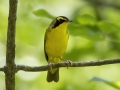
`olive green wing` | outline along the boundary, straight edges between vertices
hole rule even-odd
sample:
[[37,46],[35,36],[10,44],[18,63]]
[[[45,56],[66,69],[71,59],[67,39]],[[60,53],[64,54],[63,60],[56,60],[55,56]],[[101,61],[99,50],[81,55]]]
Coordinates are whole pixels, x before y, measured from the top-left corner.
[[[44,43],[44,52],[46,60],[48,61],[48,55],[47,55],[45,47],[46,43],[46,34],[45,32]],[[46,31],[47,31],[47,30],[46,29]]]

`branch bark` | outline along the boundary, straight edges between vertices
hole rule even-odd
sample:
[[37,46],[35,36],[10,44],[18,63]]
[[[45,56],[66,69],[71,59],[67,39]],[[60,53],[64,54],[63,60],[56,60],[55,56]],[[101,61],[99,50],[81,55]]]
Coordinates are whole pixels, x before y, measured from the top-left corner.
[[[69,63],[64,62],[53,64],[52,68],[55,69],[53,68],[67,67],[83,67],[94,66],[98,66],[112,64],[119,64],[120,62],[120,58],[115,58],[117,59],[111,59],[101,60],[97,60],[85,62],[72,62],[72,65]],[[15,73],[16,72],[20,70],[31,72],[48,71],[47,70],[51,69],[50,68],[50,66],[49,65],[39,66],[34,66],[20,65],[16,65],[15,69]],[[4,69],[6,68],[2,67],[1,66],[0,71],[4,71]]]
[[6,66],[4,67],[5,77],[6,86],[6,90],[14,90],[15,88],[15,61],[14,63],[15,55],[15,34],[16,20],[17,5],[17,0],[9,0],[9,11],[8,24],[7,39],[7,44],[6,49],[7,47],[6,52]]
[[0,67],[0,71],[4,71],[4,67]]
[[[52,68],[68,67],[81,67],[94,66],[98,66],[112,64],[116,64],[120,63],[120,58],[116,59],[112,59],[100,60],[95,61],[97,60],[93,61],[85,62],[72,62],[72,65],[69,63],[62,62],[62,63],[53,64]],[[49,65],[41,66],[34,66],[36,67],[31,66],[21,65],[17,65],[16,68],[16,72],[20,70],[31,72],[33,72],[46,71],[50,69],[50,66]]]

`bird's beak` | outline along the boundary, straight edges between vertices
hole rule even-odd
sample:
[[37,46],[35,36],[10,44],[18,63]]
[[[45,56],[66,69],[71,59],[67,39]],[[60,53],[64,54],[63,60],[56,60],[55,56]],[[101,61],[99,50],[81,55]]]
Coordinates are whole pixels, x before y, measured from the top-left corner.
[[71,20],[67,21],[70,22],[74,22]]

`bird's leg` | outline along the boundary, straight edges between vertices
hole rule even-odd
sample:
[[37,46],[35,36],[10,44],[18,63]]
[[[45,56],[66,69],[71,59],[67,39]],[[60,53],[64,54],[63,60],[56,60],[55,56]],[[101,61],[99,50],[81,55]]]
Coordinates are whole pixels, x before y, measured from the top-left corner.
[[[70,65],[68,64],[72,65],[72,61],[70,60],[66,60],[61,57],[60,56],[60,60],[64,61],[64,63],[65,61],[67,65]],[[67,67],[68,70],[68,66]]]

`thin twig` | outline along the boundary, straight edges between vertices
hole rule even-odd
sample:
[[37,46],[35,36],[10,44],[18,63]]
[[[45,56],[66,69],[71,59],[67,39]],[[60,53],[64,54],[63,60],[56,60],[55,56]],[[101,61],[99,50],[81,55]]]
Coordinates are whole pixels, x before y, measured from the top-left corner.
[[4,67],[0,67],[0,71],[4,71]]
[[[119,64],[120,62],[120,58],[116,58],[118,59],[111,59],[103,60],[99,60],[84,62],[72,62],[72,65],[69,63],[64,62],[55,64],[53,64],[52,68],[68,67],[83,67],[94,66],[98,66],[112,64]],[[46,71],[51,68],[47,65],[43,66],[34,66],[36,67],[33,66],[19,65],[16,66],[16,71],[22,70],[24,71],[35,72],[42,71]]]

